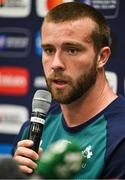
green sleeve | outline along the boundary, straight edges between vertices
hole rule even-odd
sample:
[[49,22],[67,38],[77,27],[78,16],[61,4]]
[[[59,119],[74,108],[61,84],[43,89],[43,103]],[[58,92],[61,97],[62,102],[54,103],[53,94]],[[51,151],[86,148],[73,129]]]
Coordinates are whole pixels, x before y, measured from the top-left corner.
[[29,129],[29,127],[25,128],[25,129],[22,135],[21,140],[28,139]]

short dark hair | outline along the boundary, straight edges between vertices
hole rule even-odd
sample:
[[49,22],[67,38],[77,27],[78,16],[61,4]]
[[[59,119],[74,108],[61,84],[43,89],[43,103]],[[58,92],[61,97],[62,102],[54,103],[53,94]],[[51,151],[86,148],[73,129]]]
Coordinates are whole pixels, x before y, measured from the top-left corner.
[[92,34],[92,38],[94,45],[95,50],[98,51],[103,47],[106,46],[111,46],[110,28],[110,27],[108,22],[102,13],[98,10],[86,4],[77,2],[70,2],[66,3],[63,3],[57,6],[48,12],[45,18],[45,21],[50,22],[58,23],[66,21],[72,21],[77,20],[81,18],[85,18],[87,17],[94,21],[97,26],[96,27]]

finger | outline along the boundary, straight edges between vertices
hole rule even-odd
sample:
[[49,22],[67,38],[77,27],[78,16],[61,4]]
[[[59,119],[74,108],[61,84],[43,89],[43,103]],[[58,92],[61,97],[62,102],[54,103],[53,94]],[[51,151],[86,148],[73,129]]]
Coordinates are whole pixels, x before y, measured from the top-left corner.
[[31,174],[33,171],[34,170],[26,166],[20,165],[19,168],[21,171],[21,172]]
[[37,164],[35,162],[28,158],[20,156],[16,156],[15,158],[14,156],[14,160],[20,165],[18,166],[26,166],[31,169],[35,169],[37,166]]
[[39,156],[36,152],[29,148],[25,147],[18,147],[14,155],[14,157],[19,156],[23,156],[29,158],[33,160],[37,160],[39,157]]
[[17,147],[21,147],[19,146],[24,147],[32,147],[33,145],[33,141],[31,140],[22,140],[17,143]]

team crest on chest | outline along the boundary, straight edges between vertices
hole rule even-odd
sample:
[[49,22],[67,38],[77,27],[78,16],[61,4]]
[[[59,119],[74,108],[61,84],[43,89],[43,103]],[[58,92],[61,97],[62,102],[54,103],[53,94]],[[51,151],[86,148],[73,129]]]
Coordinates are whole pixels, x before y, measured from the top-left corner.
[[85,168],[87,163],[89,159],[93,156],[92,147],[91,145],[87,146],[84,151],[83,149],[82,151],[83,161],[82,168]]

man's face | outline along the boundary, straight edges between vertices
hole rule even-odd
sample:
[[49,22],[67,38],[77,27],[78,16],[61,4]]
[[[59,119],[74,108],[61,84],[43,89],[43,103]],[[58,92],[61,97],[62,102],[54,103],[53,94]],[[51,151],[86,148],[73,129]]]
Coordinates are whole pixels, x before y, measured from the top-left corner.
[[95,26],[92,20],[87,18],[83,19],[74,21],[60,23],[44,22],[42,29],[42,39],[43,55],[42,60],[45,74],[48,87],[51,92],[54,99],[62,104],[68,104],[78,99],[86,94],[96,82],[97,72],[96,61],[97,63],[97,56],[94,50],[93,42],[91,38],[91,34]]

